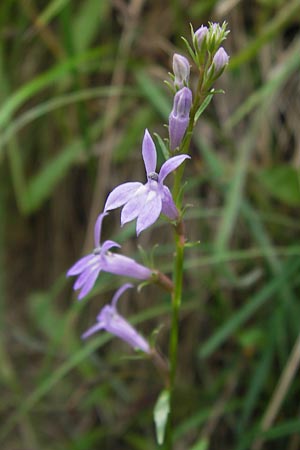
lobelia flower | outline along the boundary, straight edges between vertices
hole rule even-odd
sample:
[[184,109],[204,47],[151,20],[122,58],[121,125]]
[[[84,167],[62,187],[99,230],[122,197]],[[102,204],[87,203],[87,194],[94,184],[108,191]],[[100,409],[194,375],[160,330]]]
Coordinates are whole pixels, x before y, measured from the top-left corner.
[[184,86],[188,84],[190,72],[190,66],[189,62],[187,58],[181,55],[175,53],[173,57],[173,71],[175,76],[174,80],[174,84],[175,88],[181,89]]
[[163,164],[159,173],[155,173],[157,160],[156,147],[147,129],[144,135],[142,147],[142,153],[148,180],[146,184],[138,182],[129,182],[122,184],[114,189],[109,195],[104,206],[104,211],[112,210],[124,205],[121,215],[121,225],[122,225],[137,218],[136,229],[137,235],[150,226],[157,220],[161,212],[172,220],[178,219],[178,211],[173,200],[171,193],[168,187],[163,184],[166,177],[180,165],[186,159],[191,157],[184,154],[173,157],[169,159]]
[[99,215],[95,225],[94,232],[95,249],[92,253],[82,258],[71,267],[67,272],[67,276],[78,276],[73,288],[75,290],[81,289],[78,298],[79,300],[88,294],[92,289],[100,272],[103,271],[118,275],[127,276],[141,280],[145,280],[151,278],[152,272],[150,269],[138,263],[134,260],[128,257],[119,254],[111,253],[110,249],[114,247],[120,247],[119,244],[111,240],[100,243],[100,238],[103,219],[108,213],[104,212]]
[[147,341],[136,331],[134,327],[119,314],[116,308],[117,303],[120,297],[128,288],[132,288],[133,284],[126,283],[117,290],[112,299],[111,304],[103,307],[97,317],[97,323],[87,330],[82,336],[83,340],[96,332],[100,330],[104,330],[118,337],[129,344],[132,348],[141,350],[146,353],[150,353],[151,349]]
[[189,116],[192,103],[192,93],[190,89],[186,87],[184,87],[175,94],[174,99],[173,108],[169,117],[169,128],[170,148],[172,151],[179,147],[181,143],[189,123]]

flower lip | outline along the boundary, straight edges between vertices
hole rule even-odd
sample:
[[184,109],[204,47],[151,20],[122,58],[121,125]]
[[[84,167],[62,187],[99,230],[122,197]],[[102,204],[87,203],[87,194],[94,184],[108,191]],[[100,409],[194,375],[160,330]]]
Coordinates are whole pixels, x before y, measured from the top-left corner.
[[153,171],[154,172],[151,172],[147,175],[148,179],[155,181],[158,181],[158,173],[157,173]]

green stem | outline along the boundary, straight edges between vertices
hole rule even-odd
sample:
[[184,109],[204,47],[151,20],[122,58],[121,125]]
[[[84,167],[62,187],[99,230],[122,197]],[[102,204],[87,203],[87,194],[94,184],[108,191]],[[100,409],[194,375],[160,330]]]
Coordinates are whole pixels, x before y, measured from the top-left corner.
[[[175,228],[175,260],[173,272],[173,283],[174,287],[172,295],[172,313],[170,339],[169,355],[170,363],[169,381],[170,399],[170,410],[167,429],[167,433],[165,445],[165,450],[172,450],[173,446],[173,439],[172,435],[173,427],[174,399],[174,388],[176,376],[178,355],[179,314],[182,297],[183,273],[184,251],[185,240],[184,233],[184,228],[181,216]],[[205,98],[207,94],[204,84],[204,76],[205,70],[201,68],[199,74],[199,79],[195,97],[190,113],[190,118],[186,136],[180,148],[179,153],[188,153],[195,121],[195,117],[199,107]],[[181,193],[182,185],[182,179],[185,164],[184,163],[176,170],[174,179],[173,196],[178,210],[181,215],[182,203],[182,197]]]

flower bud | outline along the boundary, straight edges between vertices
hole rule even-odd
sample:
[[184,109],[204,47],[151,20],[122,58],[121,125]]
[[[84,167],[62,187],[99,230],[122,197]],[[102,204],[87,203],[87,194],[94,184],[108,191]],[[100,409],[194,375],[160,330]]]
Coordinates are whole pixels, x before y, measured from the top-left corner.
[[196,49],[201,51],[203,48],[205,41],[206,36],[208,32],[208,28],[205,26],[201,25],[201,27],[197,29],[195,33],[194,34],[194,45]]
[[221,44],[224,39],[225,39],[229,32],[228,30],[226,31],[227,24],[228,23],[224,22],[221,27],[218,23],[210,23],[209,25],[209,29],[206,38],[207,47],[208,51],[212,53],[213,54],[217,51]]
[[190,65],[188,59],[183,56],[178,54],[174,54],[173,59],[173,70],[175,77],[174,82],[175,88],[181,89],[183,87],[188,84],[190,72]]
[[190,89],[186,87],[184,87],[175,94],[174,99],[173,108],[169,117],[169,130],[170,148],[172,151],[179,147],[181,143],[189,123],[189,116],[192,103],[192,93]]
[[218,51],[216,53],[213,59],[212,64],[208,70],[208,74],[209,78],[214,79],[214,80],[220,76],[224,70],[229,61],[229,57],[223,47],[220,47]]

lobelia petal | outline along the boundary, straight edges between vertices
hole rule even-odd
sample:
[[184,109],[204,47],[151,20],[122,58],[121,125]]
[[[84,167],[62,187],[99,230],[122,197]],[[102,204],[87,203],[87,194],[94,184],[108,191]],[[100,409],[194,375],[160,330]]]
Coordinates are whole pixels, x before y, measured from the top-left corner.
[[121,226],[130,221],[135,219],[139,214],[145,203],[148,193],[149,190],[147,184],[146,185],[142,185],[140,189],[139,189],[131,200],[130,199],[123,208],[121,214]]
[[159,191],[150,190],[147,197],[146,201],[138,216],[137,221],[136,228],[137,236],[145,229],[152,225],[158,218],[161,212],[162,206],[162,200]]
[[172,220],[176,220],[178,217],[178,211],[175,204],[171,193],[168,187],[163,185],[162,209],[162,213],[164,214]]
[[145,339],[134,329],[132,325],[119,314],[117,312],[111,316],[110,321],[106,325],[106,330],[115,335],[121,339],[126,342],[135,349],[139,349],[147,353],[150,351],[149,345]]
[[88,267],[84,270],[82,272],[78,278],[77,279],[73,287],[74,290],[77,290],[81,288],[85,284],[91,273],[93,273],[98,267],[100,262],[100,258],[98,256],[98,262]]
[[130,283],[126,283],[120,287],[115,293],[112,299],[111,304],[113,308],[116,308],[117,303],[120,297],[127,289],[135,287]]
[[137,182],[128,182],[118,186],[108,195],[104,208],[105,211],[115,209],[123,205],[129,201],[135,193],[142,185],[141,183]]
[[78,300],[80,300],[89,293],[92,289],[101,270],[101,267],[99,266],[92,272],[91,272],[89,276],[83,286],[78,296]]
[[148,268],[138,263],[134,260],[126,256],[113,253],[109,253],[105,255],[102,261],[102,270],[116,275],[126,276],[137,279],[144,280],[151,278],[153,272]]
[[87,338],[98,331],[99,331],[105,328],[104,327],[102,323],[97,323],[91,327],[85,332],[81,335],[82,339],[86,339]]
[[155,145],[147,129],[146,128],[145,132],[142,145],[142,153],[145,167],[147,175],[152,172],[155,172],[156,168],[157,160],[157,155]]
[[96,221],[94,228],[94,241],[95,247],[101,246],[100,245],[100,240],[102,225],[103,220],[106,215],[108,215],[107,211],[99,215]]
[[85,268],[94,263],[95,256],[92,254],[90,254],[85,256],[80,259],[69,269],[67,273],[67,277],[75,275],[80,274]]
[[171,158],[166,161],[162,166],[159,173],[158,177],[158,181],[159,183],[163,183],[164,179],[173,171],[177,169],[178,166],[182,164],[185,159],[190,159],[190,155],[183,154]]
[[103,255],[109,250],[114,247],[121,248],[121,245],[116,242],[111,240],[108,240],[104,242],[101,247],[101,255]]

